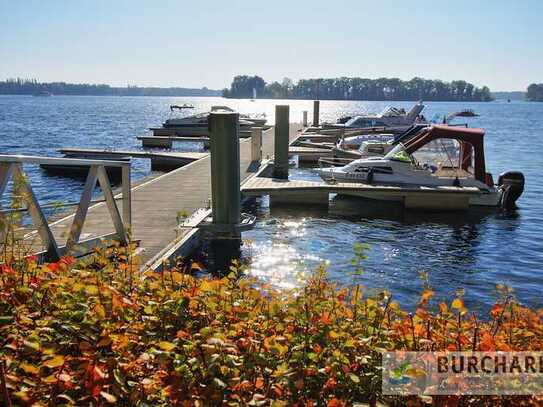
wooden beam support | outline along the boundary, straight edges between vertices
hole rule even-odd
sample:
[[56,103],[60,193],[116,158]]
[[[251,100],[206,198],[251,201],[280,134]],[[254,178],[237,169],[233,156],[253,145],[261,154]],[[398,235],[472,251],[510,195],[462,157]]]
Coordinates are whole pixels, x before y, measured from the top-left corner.
[[126,229],[130,231],[131,229],[131,216],[132,212],[131,197],[131,177],[130,166],[126,166],[122,168],[122,203],[123,221]]
[[97,166],[91,166],[88,173],[83,192],[72,223],[69,236],[66,242],[66,250],[69,252],[74,245],[79,242],[80,236],[92,197],[92,194],[97,182],[98,170]]
[[51,231],[37,199],[23,171],[21,162],[13,165],[14,177],[17,177],[20,190],[23,194],[23,198],[27,203],[29,212],[34,224],[38,230],[42,242],[46,248],[48,258],[52,261],[58,261],[60,258],[60,253],[54,236]]
[[110,182],[108,177],[104,166],[98,166],[98,181],[103,192],[105,200],[117,234],[120,242],[123,244],[128,244],[128,237],[121,217],[111,189]]

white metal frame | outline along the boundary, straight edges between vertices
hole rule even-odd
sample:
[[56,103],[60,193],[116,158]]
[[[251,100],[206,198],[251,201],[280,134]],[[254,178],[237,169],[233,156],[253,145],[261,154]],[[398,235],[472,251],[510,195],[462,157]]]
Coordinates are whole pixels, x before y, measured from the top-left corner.
[[[81,254],[96,246],[104,239],[118,239],[123,245],[128,243],[128,231],[131,225],[131,194],[130,163],[121,161],[98,160],[14,155],[0,155],[0,199],[4,193],[10,177],[18,179],[18,187],[23,194],[23,198],[26,202],[28,211],[46,250],[45,254],[49,259],[58,260],[61,256],[77,252]],[[74,165],[78,166],[89,165],[89,170],[82,195],[74,216],[68,237],[64,246],[60,246],[52,232],[30,184],[23,170],[23,164],[52,164],[69,166]],[[90,205],[93,191],[97,183],[99,184],[115,229],[115,233],[81,241],[80,236]],[[106,171],[106,167],[120,167],[122,172],[122,218],[110,185],[110,181]],[[3,239],[3,232],[0,228],[0,239]]]

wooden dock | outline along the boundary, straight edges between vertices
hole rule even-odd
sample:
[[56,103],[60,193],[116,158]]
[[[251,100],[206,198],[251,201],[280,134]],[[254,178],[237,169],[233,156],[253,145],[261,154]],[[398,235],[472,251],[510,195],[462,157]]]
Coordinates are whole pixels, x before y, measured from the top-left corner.
[[340,194],[364,197],[372,196],[376,198],[380,196],[403,203],[406,208],[426,209],[433,208],[437,203],[440,208],[457,209],[468,209],[470,196],[481,194],[479,188],[469,187],[439,186],[434,187],[420,186],[409,187],[392,185],[378,185],[350,182],[334,182],[274,179],[269,176],[271,167],[261,169],[260,173],[243,184],[241,188],[242,192],[245,196],[258,196],[269,195],[271,203],[298,204],[307,204],[328,205],[330,194]]
[[289,146],[289,155],[297,155],[299,158],[299,162],[308,162],[313,163],[317,162],[321,158],[329,158],[333,157],[331,149],[323,148],[312,147],[298,146]]
[[136,138],[142,142],[142,147],[172,148],[174,142],[183,142],[202,143],[204,146],[204,148],[208,148],[210,143],[209,137],[191,137],[169,136],[139,136]]
[[[185,244],[189,248],[191,239],[195,234],[197,222],[210,214],[204,209],[208,207],[211,195],[210,158],[208,153],[200,153],[194,158],[200,158],[187,165],[133,187],[131,191],[131,219],[133,239],[140,243],[142,263],[159,264],[163,258]],[[88,240],[105,235],[110,235],[114,232],[107,206],[102,202],[89,207],[80,238]],[[260,167],[251,162],[251,144],[250,140],[240,140],[240,172],[242,181],[254,174]],[[49,224],[51,231],[57,240],[65,240],[68,235],[74,218],[73,214]],[[262,151],[264,157],[273,155],[273,128],[263,133]],[[192,216],[192,224],[186,227],[179,227],[178,216],[181,211]],[[296,138],[299,125],[291,125],[291,139]],[[65,152],[74,151],[67,148]],[[118,194],[115,199],[121,199]]]
[[[187,129],[176,127],[164,128],[163,126],[158,128],[152,128],[148,129],[152,132],[152,136],[163,136],[186,137],[209,137],[209,132],[207,128],[197,128]],[[251,129],[245,127],[240,130],[239,134],[240,138],[246,138],[251,136]],[[270,126],[266,126],[262,129],[269,130]]]

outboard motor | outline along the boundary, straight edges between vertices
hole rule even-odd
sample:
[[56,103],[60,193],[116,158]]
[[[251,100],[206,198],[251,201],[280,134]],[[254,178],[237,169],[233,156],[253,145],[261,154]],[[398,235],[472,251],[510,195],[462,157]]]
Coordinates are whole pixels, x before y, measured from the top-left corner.
[[525,181],[524,175],[518,171],[509,171],[500,174],[498,181],[498,186],[502,191],[501,204],[501,208],[507,211],[511,211],[517,208],[515,204],[517,200],[522,194],[524,189]]

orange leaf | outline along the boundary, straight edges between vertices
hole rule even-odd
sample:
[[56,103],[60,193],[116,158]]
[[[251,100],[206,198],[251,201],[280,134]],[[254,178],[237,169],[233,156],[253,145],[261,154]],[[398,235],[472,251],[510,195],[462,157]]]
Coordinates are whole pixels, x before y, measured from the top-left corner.
[[420,303],[422,304],[426,304],[434,295],[434,291],[427,289],[425,289],[421,296]]
[[496,344],[493,337],[487,332],[483,332],[482,336],[481,334],[480,349],[482,351],[495,351],[496,349]]
[[272,386],[272,390],[276,397],[281,397],[283,393],[283,390],[281,385],[279,384],[275,384]]
[[455,309],[459,310],[464,308],[464,303],[462,299],[458,298],[457,298],[452,302],[451,306],[454,310]]
[[104,379],[106,376],[106,375],[98,366],[94,366],[93,373],[93,379],[96,380]]
[[502,311],[503,310],[503,306],[499,304],[495,304],[492,308],[490,312],[490,313],[494,318],[498,316]]
[[19,366],[24,372],[32,374],[38,374],[39,372],[39,368],[33,365],[28,363],[22,362]]
[[255,388],[260,389],[262,389],[263,388],[265,383],[263,378],[262,377],[258,377],[256,380],[255,384]]
[[345,405],[341,402],[341,401],[336,398],[333,398],[329,400],[327,404],[327,407],[341,407]]
[[97,303],[93,309],[93,310],[97,315],[99,318],[100,319],[104,319],[106,315],[105,310],[105,309],[101,303]]
[[324,312],[321,317],[320,320],[321,323],[325,325],[330,325],[331,323],[330,314],[328,312]]

